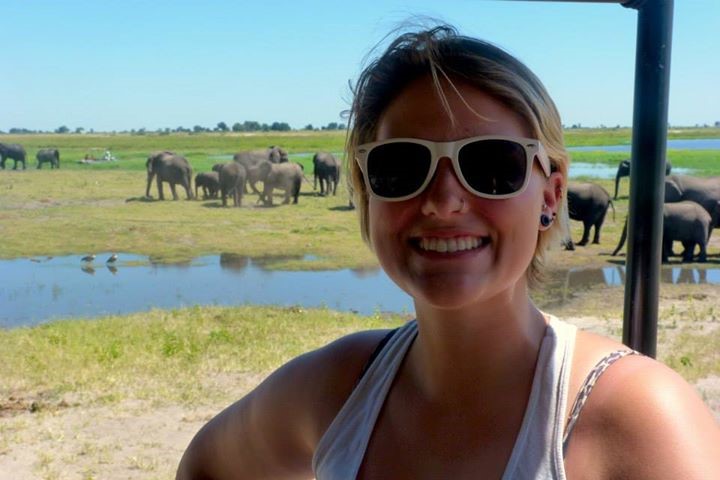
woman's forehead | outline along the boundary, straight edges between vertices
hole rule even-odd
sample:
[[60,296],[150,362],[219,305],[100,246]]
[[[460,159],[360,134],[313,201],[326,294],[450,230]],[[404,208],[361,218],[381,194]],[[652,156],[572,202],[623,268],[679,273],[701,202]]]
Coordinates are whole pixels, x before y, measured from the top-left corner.
[[417,79],[409,84],[391,101],[380,116],[375,140],[403,137],[421,138],[437,141],[447,141],[479,135],[496,134],[530,137],[530,130],[522,116],[480,88],[465,81],[441,82],[442,93],[429,75]]

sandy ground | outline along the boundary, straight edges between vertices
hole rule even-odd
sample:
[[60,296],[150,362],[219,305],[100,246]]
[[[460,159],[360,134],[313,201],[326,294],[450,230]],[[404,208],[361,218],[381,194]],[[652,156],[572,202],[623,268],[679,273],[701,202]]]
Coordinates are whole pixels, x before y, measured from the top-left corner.
[[[229,386],[227,397],[214,403],[201,406],[165,405],[161,406],[135,401],[126,401],[108,406],[83,406],[81,402],[63,401],[54,407],[34,412],[30,401],[15,399],[14,408],[7,408],[12,403],[4,399],[5,408],[0,411],[0,480],[48,479],[171,479],[184,449],[194,434],[207,420],[258,382],[260,378],[229,378],[225,376],[210,381]],[[720,375],[699,380],[695,385],[720,422]],[[608,333],[607,318],[565,314],[564,318],[585,329]],[[710,305],[716,303],[714,297],[701,299]],[[663,299],[663,304],[674,301],[669,295]],[[562,310],[573,311],[571,304]],[[698,301],[694,299],[693,308],[698,308]]]

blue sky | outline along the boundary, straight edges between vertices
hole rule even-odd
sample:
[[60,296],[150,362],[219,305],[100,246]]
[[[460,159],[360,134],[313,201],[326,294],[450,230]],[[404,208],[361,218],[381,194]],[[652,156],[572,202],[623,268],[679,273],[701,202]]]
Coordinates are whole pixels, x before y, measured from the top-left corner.
[[[519,57],[539,75],[556,101],[565,125],[631,125],[637,12],[615,4],[484,0],[280,1],[158,1],[0,0],[0,16],[3,20],[0,74],[0,131],[13,127],[50,130],[62,125],[107,130],[174,128],[198,125],[213,127],[220,121],[288,122],[293,128],[343,121],[340,115],[350,100],[348,82],[357,78],[363,60],[374,45],[400,23],[414,15],[427,15],[453,24],[463,33],[492,41]],[[673,125],[712,124],[720,119],[720,0],[675,0],[669,121]]]

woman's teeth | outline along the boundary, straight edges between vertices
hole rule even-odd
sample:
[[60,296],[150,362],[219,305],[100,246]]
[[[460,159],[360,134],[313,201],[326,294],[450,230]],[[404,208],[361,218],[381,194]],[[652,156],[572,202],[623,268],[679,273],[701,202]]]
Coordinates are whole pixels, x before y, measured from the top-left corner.
[[444,253],[448,252],[450,253],[467,250],[475,249],[485,243],[481,237],[475,237],[465,236],[467,237],[445,238],[421,238],[419,245],[422,250]]

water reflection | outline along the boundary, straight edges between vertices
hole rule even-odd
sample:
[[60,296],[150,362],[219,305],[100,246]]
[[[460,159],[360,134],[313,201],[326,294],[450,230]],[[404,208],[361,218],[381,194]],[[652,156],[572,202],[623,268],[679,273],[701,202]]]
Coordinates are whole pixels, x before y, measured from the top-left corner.
[[[574,179],[582,177],[601,179],[614,179],[617,173],[618,167],[617,165],[610,165],[602,163],[571,162],[569,170],[569,178]],[[672,173],[684,175],[692,174],[692,169],[677,167],[673,167]]]
[[[268,257],[254,258],[228,253],[217,256],[206,256],[182,264],[166,265],[152,262],[149,258],[123,253],[116,264],[83,264],[78,256],[6,260],[0,261],[0,328],[36,324],[55,318],[70,317],[87,317],[143,311],[152,308],[175,308],[193,305],[239,305],[243,304],[300,305],[308,307],[326,306],[332,309],[370,314],[379,311],[411,313],[413,309],[411,299],[394,285],[378,267],[332,271],[278,271],[271,268],[280,262],[311,261],[311,257]],[[616,265],[595,269],[573,269],[549,273],[543,291],[534,292],[540,306],[549,309],[567,302],[596,286],[621,287],[625,281],[625,267]],[[681,266],[664,266],[661,270],[661,282],[675,284],[720,284],[720,268],[692,268]]]
[[[667,141],[667,149],[690,150],[715,150],[720,149],[720,139],[709,139],[672,139]],[[631,144],[626,145],[582,146],[567,147],[569,151],[598,151],[621,152],[631,152]]]

